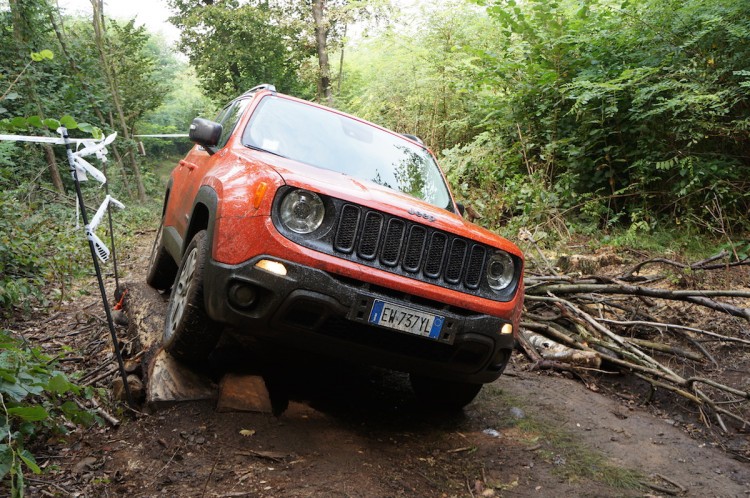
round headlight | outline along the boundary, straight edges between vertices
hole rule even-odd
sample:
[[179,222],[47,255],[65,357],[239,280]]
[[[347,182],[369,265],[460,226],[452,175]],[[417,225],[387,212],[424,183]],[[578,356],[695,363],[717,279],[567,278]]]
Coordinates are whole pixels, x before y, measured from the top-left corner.
[[319,228],[323,221],[325,212],[325,208],[322,199],[315,193],[304,190],[293,190],[285,196],[280,207],[280,217],[285,227],[294,232],[301,234],[305,234],[310,233]]
[[499,251],[490,257],[487,266],[486,274],[489,287],[495,291],[501,291],[505,289],[512,283],[515,271],[514,263],[512,257],[507,253]]

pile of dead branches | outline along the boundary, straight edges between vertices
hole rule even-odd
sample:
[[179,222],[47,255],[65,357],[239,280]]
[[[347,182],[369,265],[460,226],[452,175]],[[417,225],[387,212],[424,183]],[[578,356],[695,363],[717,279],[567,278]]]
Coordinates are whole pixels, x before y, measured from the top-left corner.
[[[567,370],[581,374],[604,371],[630,373],[649,383],[653,389],[665,389],[696,404],[706,425],[712,419],[727,433],[724,417],[730,418],[743,427],[749,427],[747,403],[750,398],[750,392],[723,382],[721,378],[722,359],[711,352],[717,344],[750,350],[750,293],[745,282],[742,290],[671,290],[661,274],[639,275],[644,268],[674,267],[686,272],[706,272],[750,264],[750,258],[728,262],[729,253],[723,252],[713,257],[693,264],[685,264],[661,258],[644,261],[616,275],[608,276],[561,275],[550,264],[545,274],[526,274],[526,312],[521,324],[520,346],[533,363],[533,368]],[[711,314],[735,317],[731,333],[725,330],[707,330],[684,323],[672,323],[658,316],[659,302],[679,302],[680,306],[708,308]]]

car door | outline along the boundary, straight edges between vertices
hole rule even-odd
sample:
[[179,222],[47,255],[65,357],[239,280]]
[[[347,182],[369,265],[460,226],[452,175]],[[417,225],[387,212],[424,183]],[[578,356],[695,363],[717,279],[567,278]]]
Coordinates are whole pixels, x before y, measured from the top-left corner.
[[188,226],[192,212],[195,198],[200,187],[203,183],[203,179],[210,171],[214,164],[225,156],[221,152],[226,145],[250,99],[238,99],[227,105],[218,115],[215,121],[222,125],[222,132],[216,147],[216,152],[211,153],[202,146],[195,146],[179,164],[174,173],[172,195],[180,207],[176,211],[181,214],[174,221],[178,232],[184,237],[187,232]]

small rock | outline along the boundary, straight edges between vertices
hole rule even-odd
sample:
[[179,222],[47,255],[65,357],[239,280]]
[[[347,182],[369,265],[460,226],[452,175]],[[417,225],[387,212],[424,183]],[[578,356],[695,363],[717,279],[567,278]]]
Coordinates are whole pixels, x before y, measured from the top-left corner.
[[126,373],[131,374],[140,374],[142,369],[141,362],[137,360],[128,359],[124,361],[124,368]]
[[[128,375],[127,377],[128,387],[133,401],[138,401],[142,399],[145,393],[142,381],[137,375]],[[112,382],[112,389],[114,398],[121,401],[125,401],[127,399],[122,378],[118,376]]]
[[216,408],[216,412],[224,412],[243,411],[247,412],[272,413],[273,409],[268,391],[263,377],[256,375],[244,375],[229,373],[221,379],[219,390],[219,397]]
[[199,445],[201,445],[205,443],[206,441],[205,437],[199,436],[195,438],[195,443]]
[[482,431],[483,434],[493,437],[498,438],[502,437],[501,436],[501,435],[497,430],[490,428],[489,428]]
[[85,457],[75,464],[73,468],[73,474],[80,474],[89,469],[98,461],[95,457]]
[[115,324],[121,326],[128,326],[129,321],[127,315],[121,310],[113,310],[112,313],[112,317]]
[[525,417],[525,412],[521,409],[517,407],[511,407],[509,410],[510,416],[517,420],[524,419]]

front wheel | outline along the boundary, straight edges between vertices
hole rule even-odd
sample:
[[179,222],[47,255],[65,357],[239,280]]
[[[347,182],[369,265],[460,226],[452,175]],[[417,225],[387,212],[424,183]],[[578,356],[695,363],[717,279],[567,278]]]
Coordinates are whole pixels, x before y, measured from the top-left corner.
[[440,408],[447,410],[459,410],[472,401],[482,388],[482,384],[477,384],[464,382],[444,380],[421,376],[414,374],[410,374],[410,383],[418,399],[430,406]]
[[196,234],[185,251],[174,282],[168,305],[163,338],[164,349],[181,362],[198,366],[206,361],[219,340],[221,333],[221,326],[209,318],[204,309],[203,278],[204,268],[208,255],[208,235],[204,229]]

